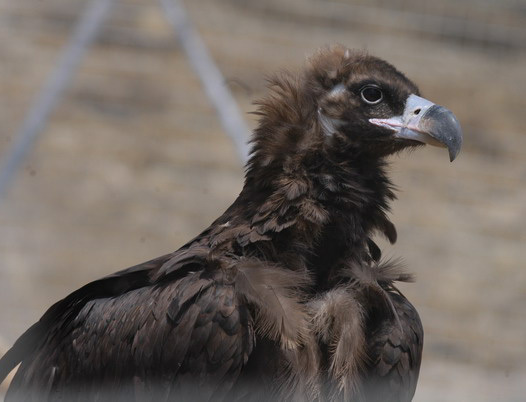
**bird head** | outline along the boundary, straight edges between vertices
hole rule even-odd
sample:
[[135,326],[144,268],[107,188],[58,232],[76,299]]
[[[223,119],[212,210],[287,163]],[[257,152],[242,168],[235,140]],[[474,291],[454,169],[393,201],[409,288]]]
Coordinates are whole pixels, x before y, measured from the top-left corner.
[[462,140],[462,133],[460,125],[453,113],[447,109],[419,96],[418,87],[387,62],[364,53],[351,51],[340,46],[319,51],[311,58],[304,79],[312,93],[311,99],[316,100],[316,118],[322,134],[330,141],[335,142],[339,148],[351,147],[369,155],[383,156],[396,152],[408,147],[425,144],[447,148],[452,162],[460,151]]

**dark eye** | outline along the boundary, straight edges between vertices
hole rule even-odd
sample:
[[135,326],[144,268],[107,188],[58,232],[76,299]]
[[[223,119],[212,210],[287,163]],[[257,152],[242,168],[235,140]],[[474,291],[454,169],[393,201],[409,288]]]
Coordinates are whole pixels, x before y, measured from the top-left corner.
[[381,89],[376,86],[370,85],[368,85],[361,89],[361,97],[367,104],[374,105],[380,103],[383,99],[383,94],[381,90]]

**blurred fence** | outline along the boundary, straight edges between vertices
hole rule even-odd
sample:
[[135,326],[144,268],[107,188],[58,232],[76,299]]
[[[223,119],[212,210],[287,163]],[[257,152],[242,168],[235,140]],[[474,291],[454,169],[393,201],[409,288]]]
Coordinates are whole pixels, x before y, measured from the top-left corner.
[[[15,138],[15,142],[0,166],[0,203],[28,152],[39,134],[45,127],[51,113],[69,84],[86,51],[95,39],[116,0],[91,0],[81,17],[53,72],[36,98]],[[248,158],[248,144],[249,130],[233,97],[225,83],[221,73],[210,56],[205,45],[192,25],[182,3],[178,0],[160,0],[160,4],[169,22],[173,25],[176,35],[201,82],[207,95],[217,112],[223,127],[234,143],[240,160],[244,164]]]
[[45,128],[47,121],[55,106],[60,101],[61,96],[68,86],[84,54],[96,37],[101,25],[109,13],[115,0],[93,0],[89,4],[79,21],[76,28],[72,33],[71,38],[66,46],[56,67],[42,89],[37,95],[32,106],[29,110],[20,129],[16,135],[14,144],[4,158],[3,163],[0,167],[0,203],[8,188],[16,173],[40,132]]
[[426,2],[411,0],[399,0],[393,1],[379,0],[375,1],[295,0],[284,2],[277,0],[260,1],[252,0],[229,0],[241,7],[248,7],[261,12],[265,12],[277,18],[294,18],[306,21],[317,19],[325,19],[334,24],[367,26],[373,29],[406,32],[435,37],[439,39],[503,50],[526,50],[526,2],[509,0],[504,2],[477,0]]

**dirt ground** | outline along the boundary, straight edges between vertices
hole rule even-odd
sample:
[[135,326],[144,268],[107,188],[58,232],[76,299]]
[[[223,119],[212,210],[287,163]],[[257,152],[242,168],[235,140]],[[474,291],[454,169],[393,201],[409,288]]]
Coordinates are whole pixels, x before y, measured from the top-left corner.
[[[417,282],[402,289],[420,312],[426,332],[424,359],[415,401],[522,401],[526,394],[526,190],[526,133],[524,129],[526,53],[524,48],[506,48],[427,35],[386,24],[364,20],[359,24],[341,3],[317,0],[267,1],[187,0],[188,11],[253,128],[252,101],[265,93],[265,75],[281,68],[298,68],[308,54],[321,45],[336,43],[367,50],[393,63],[419,85],[424,96],[453,110],[463,125],[466,144],[458,159],[451,165],[443,149],[427,148],[393,158],[391,172],[399,191],[392,215],[400,236],[395,246],[383,244],[383,254],[403,257],[409,269],[417,274]],[[232,146],[156,2],[141,0],[120,0],[61,102],[25,162],[0,209],[0,354],[54,302],[88,281],[174,250],[203,229],[232,202],[242,187],[243,171]],[[33,98],[52,69],[76,21],[87,2],[79,0],[0,0],[0,157],[4,158]],[[492,12],[498,23],[526,27],[526,4],[504,0],[496,10],[483,1],[471,18],[483,20]],[[439,12],[432,5],[411,0],[394,2],[432,13]],[[377,16],[389,20],[391,14],[385,7]],[[513,12],[514,4],[523,11]],[[454,12],[444,6],[443,13]]]

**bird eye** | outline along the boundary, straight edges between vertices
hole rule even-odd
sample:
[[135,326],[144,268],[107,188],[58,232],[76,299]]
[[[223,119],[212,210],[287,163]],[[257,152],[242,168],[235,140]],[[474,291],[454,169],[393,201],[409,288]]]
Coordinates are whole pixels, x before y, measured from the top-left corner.
[[379,87],[375,87],[377,86],[368,85],[361,89],[361,97],[367,104],[374,105],[380,103],[383,99],[383,94]]

